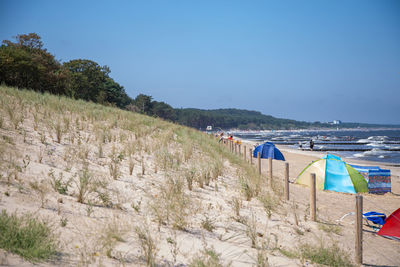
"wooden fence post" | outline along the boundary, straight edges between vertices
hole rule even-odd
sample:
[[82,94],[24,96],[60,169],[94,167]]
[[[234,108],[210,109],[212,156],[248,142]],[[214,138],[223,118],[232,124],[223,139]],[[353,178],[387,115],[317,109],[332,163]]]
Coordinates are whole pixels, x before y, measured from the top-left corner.
[[316,178],[315,173],[311,173],[310,178],[310,213],[311,219],[312,221],[316,221]]
[[250,163],[252,166],[253,162],[253,152],[252,148],[249,149],[250,155],[249,154],[250,158]]
[[269,184],[270,188],[272,188],[273,178],[273,168],[272,157],[270,157],[269,160]]
[[241,144],[238,144],[239,152],[239,156],[241,156]]
[[288,202],[289,198],[289,164],[287,161],[285,164],[285,175],[284,188],[284,192],[285,198]]
[[244,144],[243,147],[244,160],[246,163],[247,158],[246,153],[247,155],[247,150],[246,152],[247,148]]
[[258,171],[261,176],[261,157],[260,152],[257,152],[258,166]]
[[363,203],[363,199],[362,195],[358,194],[356,196],[356,205],[355,209],[356,217],[356,221],[355,228],[356,226],[355,233],[356,233],[355,240],[355,260],[357,264],[362,264],[363,259],[362,238],[362,221]]

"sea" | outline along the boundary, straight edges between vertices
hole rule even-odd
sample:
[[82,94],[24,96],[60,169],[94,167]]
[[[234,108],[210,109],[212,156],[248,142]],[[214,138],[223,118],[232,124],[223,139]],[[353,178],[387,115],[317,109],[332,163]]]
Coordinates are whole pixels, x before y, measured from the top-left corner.
[[359,129],[314,130],[287,130],[265,131],[231,131],[234,136],[245,140],[254,141],[258,143],[262,143],[268,141],[278,145],[286,145],[291,148],[302,150],[310,150],[310,140],[314,141],[314,151],[318,151],[332,153],[343,157],[387,163],[400,166],[400,129]]

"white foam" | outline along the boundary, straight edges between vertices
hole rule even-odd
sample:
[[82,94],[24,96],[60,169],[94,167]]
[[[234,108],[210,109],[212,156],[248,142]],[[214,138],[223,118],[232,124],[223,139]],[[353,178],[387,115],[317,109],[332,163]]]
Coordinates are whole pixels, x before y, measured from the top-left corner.
[[377,141],[384,141],[388,139],[388,137],[386,136],[371,136],[367,138],[368,140]]

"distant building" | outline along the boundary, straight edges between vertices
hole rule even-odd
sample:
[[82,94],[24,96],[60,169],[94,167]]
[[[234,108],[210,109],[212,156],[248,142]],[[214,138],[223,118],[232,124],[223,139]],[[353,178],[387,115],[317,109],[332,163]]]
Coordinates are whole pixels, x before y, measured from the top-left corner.
[[339,120],[334,120],[332,124],[337,125],[341,124],[342,122]]

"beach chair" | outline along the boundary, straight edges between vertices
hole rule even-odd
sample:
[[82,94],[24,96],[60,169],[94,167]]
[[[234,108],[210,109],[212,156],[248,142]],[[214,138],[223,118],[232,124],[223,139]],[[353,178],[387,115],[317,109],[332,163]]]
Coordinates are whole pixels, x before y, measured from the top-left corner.
[[[367,212],[363,214],[363,217],[366,221],[368,226],[372,228],[376,231],[378,231],[384,224],[386,219],[386,215],[383,213],[382,213],[371,211],[372,212]],[[369,222],[369,221],[375,224],[376,225],[371,225]]]
[[[363,212],[363,217],[365,220],[368,226],[372,228],[373,230],[378,231],[384,224],[386,219],[386,215],[383,213],[376,212],[372,211],[364,213]],[[338,219],[339,223],[346,217],[350,215],[354,215],[355,213],[353,212],[352,212],[345,214],[339,221]],[[371,221],[374,225],[370,224]]]

